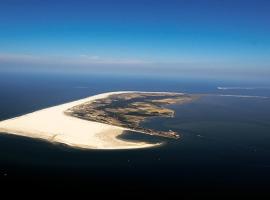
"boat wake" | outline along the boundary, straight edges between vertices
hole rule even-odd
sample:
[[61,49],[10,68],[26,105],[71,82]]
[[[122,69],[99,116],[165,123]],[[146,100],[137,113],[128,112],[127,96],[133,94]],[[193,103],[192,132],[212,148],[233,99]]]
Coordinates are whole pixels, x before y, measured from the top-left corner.
[[253,90],[264,89],[268,89],[266,90],[270,89],[270,87],[217,87],[218,90]]
[[217,96],[230,97],[245,98],[256,98],[265,99],[269,99],[270,97],[263,96],[259,96],[245,95],[235,95],[225,94],[221,94]]

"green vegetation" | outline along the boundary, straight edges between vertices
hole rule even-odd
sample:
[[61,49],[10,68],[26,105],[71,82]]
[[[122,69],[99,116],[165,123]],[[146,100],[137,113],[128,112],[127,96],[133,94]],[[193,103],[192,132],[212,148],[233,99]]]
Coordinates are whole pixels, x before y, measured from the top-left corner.
[[111,95],[108,97],[103,99],[99,99],[94,101],[85,103],[74,107],[67,110],[66,114],[77,117],[87,120],[94,121],[127,128],[133,130],[148,134],[161,136],[166,137],[174,138],[178,138],[179,136],[176,132],[170,131],[160,131],[149,129],[144,128],[140,126],[141,122],[148,118],[155,117],[174,117],[174,111],[163,106],[173,104],[179,104],[186,103],[192,101],[193,96],[184,94],[174,93],[121,93],[123,94]]

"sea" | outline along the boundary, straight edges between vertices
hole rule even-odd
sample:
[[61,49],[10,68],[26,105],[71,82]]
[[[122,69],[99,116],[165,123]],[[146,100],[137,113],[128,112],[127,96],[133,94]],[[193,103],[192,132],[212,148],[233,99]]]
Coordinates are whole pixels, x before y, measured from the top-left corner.
[[121,139],[154,142],[163,141],[163,145],[153,148],[126,150],[96,150],[74,149],[62,144],[54,144],[41,140],[5,134],[0,134],[0,184],[10,184],[41,183],[61,188],[72,187],[83,187],[90,191],[102,188],[117,188],[119,194],[130,190],[134,195],[146,191],[159,191],[183,193],[206,192],[221,192],[225,194],[229,191],[237,191],[248,192],[252,191],[267,192],[270,187],[270,82],[260,81],[241,80],[241,81],[213,78],[162,77],[131,75],[94,74],[5,72],[0,74],[0,120],[8,119],[41,109],[105,92],[118,91],[154,91],[181,92],[193,94],[201,94],[200,99],[181,105],[169,105],[168,107],[175,110],[175,118],[153,118],[142,123],[144,127],[162,130],[171,130],[179,132],[181,136],[180,140],[167,139],[131,132],[127,132],[121,136]]

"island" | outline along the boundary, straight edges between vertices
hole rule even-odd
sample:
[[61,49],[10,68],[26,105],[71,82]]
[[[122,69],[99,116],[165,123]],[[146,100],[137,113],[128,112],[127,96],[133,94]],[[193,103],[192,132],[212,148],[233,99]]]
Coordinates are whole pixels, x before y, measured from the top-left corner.
[[141,123],[154,117],[161,117],[163,118],[174,117],[175,112],[167,106],[171,104],[181,104],[190,102],[197,98],[195,95],[181,93],[161,92],[119,91],[121,92],[110,92],[92,96],[82,99],[43,109],[20,116],[5,120],[0,122],[0,133],[6,134],[10,134],[27,137],[45,140],[49,142],[57,144],[61,143],[75,148],[92,149],[126,149],[147,148],[157,146],[162,144],[162,142],[154,143],[139,141],[124,140],[119,137],[126,131],[133,131],[155,136],[159,136],[169,138],[178,139],[180,134],[170,130],[162,131],[144,128]]
[[111,95],[106,98],[99,99],[94,101],[84,103],[71,108],[66,111],[65,110],[65,114],[83,119],[122,127],[135,131],[147,134],[152,135],[177,139],[180,137],[178,133],[170,130],[166,131],[160,131],[151,129],[143,128],[140,123],[152,117],[174,117],[175,112],[171,109],[165,108],[164,105],[175,104],[181,104],[186,103],[191,101],[195,98],[190,95],[179,93],[164,93],[158,92],[154,93],[148,92],[135,92],[133,93],[127,93],[117,94]]

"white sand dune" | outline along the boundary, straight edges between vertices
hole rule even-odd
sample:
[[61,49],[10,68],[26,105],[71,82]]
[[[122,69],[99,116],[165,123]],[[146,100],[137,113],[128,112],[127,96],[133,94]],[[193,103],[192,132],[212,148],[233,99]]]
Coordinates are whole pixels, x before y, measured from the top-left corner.
[[0,132],[35,138],[44,139],[51,142],[57,142],[66,144],[75,147],[93,149],[121,149],[142,148],[151,147],[160,144],[152,144],[141,142],[131,142],[118,139],[117,136],[121,135],[125,129],[125,128],[110,125],[101,123],[84,120],[64,114],[67,109],[80,104],[102,98],[105,98],[110,95],[115,94],[126,93],[128,92],[112,92],[110,93],[104,93],[68,103],[44,109],[21,116],[6,120],[0,122]]

